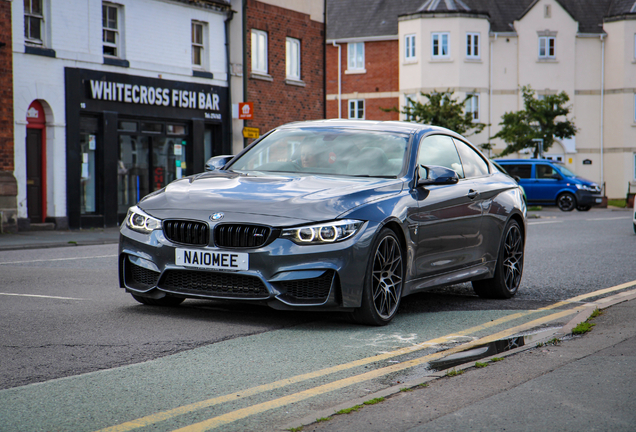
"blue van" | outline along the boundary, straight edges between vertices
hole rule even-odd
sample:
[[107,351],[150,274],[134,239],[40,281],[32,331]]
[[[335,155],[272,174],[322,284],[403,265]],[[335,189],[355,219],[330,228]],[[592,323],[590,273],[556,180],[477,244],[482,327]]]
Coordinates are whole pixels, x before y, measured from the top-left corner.
[[575,208],[580,211],[587,211],[594,205],[602,204],[601,190],[598,184],[579,177],[559,163],[545,159],[497,159],[496,161],[512,176],[519,179],[518,183],[525,189],[528,205],[556,205],[563,211],[571,211]]

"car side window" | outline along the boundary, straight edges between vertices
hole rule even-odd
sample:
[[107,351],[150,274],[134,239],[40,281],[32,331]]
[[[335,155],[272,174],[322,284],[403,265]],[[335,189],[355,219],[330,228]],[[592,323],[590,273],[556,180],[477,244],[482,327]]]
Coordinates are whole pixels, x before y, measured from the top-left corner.
[[467,144],[457,139],[453,139],[457,147],[457,149],[460,155],[465,177],[467,178],[483,176],[489,174],[489,167],[486,161],[472,148]]
[[457,173],[459,178],[464,178],[464,173],[459,155],[451,137],[443,135],[432,135],[425,138],[420,144],[417,162],[418,166],[423,165],[427,166],[432,165],[442,166],[453,170]]
[[557,172],[554,168],[549,165],[538,164],[537,166],[536,164],[536,178],[539,179],[551,179],[556,178],[553,176],[558,176]]
[[530,179],[532,172],[532,165],[528,164],[501,164],[505,168],[509,175],[518,177],[521,179]]

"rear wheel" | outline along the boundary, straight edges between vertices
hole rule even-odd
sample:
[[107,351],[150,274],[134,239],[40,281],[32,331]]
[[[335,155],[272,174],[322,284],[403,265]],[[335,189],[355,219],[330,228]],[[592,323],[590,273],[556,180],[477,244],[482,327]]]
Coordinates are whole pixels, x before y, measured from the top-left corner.
[[576,207],[578,211],[589,211],[591,208],[591,206],[587,205],[580,205]]
[[479,297],[486,298],[506,299],[514,296],[518,289],[521,279],[523,270],[524,248],[524,241],[519,224],[514,220],[510,220],[506,226],[495,269],[494,277],[490,279],[485,279],[472,282],[473,289]]
[[392,230],[384,228],[374,242],[365,278],[361,307],[353,311],[353,319],[359,323],[380,326],[388,324],[396,315],[401,299],[403,284],[404,267],[403,252],[398,238]]
[[182,303],[186,299],[182,298],[166,295],[165,297],[158,299],[154,299],[149,297],[145,297],[133,294],[131,294],[134,299],[139,302],[143,304],[155,306],[177,306]]
[[560,210],[568,212],[573,210],[577,207],[576,202],[576,197],[570,193],[566,192],[561,194],[557,197],[557,205]]

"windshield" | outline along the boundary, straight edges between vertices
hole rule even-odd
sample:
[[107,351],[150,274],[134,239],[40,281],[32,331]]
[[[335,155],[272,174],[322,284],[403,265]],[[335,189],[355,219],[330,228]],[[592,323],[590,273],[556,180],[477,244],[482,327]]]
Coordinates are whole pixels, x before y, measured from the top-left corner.
[[564,167],[559,165],[559,169],[564,176],[567,177],[576,177],[576,174]]
[[229,167],[231,171],[248,172],[252,171],[321,174],[331,174],[347,176],[395,177],[401,172],[409,138],[406,134],[340,129],[295,129],[293,130],[278,130],[265,137]]

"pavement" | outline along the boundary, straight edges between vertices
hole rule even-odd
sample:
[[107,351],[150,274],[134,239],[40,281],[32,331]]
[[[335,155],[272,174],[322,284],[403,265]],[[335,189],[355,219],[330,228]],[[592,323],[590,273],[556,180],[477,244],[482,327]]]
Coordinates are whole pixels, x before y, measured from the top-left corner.
[[23,231],[13,234],[6,233],[0,234],[0,251],[26,249],[61,247],[70,247],[86,245],[93,245],[118,243],[119,237],[119,227],[113,227],[111,228],[103,228],[72,230],[53,230],[31,231]]

